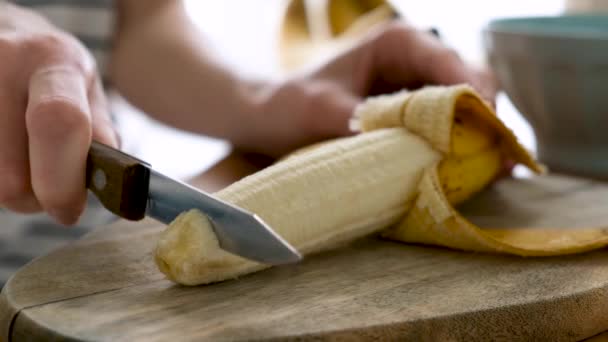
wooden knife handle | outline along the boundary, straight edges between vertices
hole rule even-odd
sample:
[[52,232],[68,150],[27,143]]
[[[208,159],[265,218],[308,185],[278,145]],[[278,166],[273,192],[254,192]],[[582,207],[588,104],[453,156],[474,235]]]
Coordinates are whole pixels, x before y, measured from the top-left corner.
[[150,174],[150,169],[148,164],[136,158],[98,142],[93,142],[88,153],[86,172],[86,185],[109,211],[123,218],[130,220],[139,220],[144,218],[147,204]]

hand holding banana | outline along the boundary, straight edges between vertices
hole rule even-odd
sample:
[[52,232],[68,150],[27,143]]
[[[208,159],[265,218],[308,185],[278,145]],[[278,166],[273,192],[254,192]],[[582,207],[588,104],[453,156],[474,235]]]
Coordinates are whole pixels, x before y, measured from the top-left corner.
[[488,71],[473,67],[464,62],[455,51],[447,47],[431,34],[403,23],[389,23],[376,27],[365,34],[353,45],[304,73],[299,73],[274,86],[265,87],[255,98],[256,117],[265,119],[251,130],[260,137],[251,144],[252,139],[243,147],[272,155],[281,155],[296,148],[330,138],[352,134],[349,129],[348,122],[356,106],[370,95],[386,94],[406,88],[415,89],[427,84],[440,85],[470,84],[486,101],[493,102],[496,94],[496,84]]

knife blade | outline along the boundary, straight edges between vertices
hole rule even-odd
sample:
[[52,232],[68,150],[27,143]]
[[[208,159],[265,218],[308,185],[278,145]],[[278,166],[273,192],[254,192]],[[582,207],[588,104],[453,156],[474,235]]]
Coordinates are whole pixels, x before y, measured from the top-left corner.
[[254,214],[217,198],[187,184],[166,176],[151,168],[150,165],[130,155],[97,142],[92,142],[87,159],[86,185],[98,198],[104,207],[115,214],[129,220],[142,220],[146,215],[166,224],[170,223],[181,213],[194,208],[200,210],[210,221],[222,249],[245,258],[271,265],[291,263],[301,260],[301,256],[296,249],[278,235],[260,218]]

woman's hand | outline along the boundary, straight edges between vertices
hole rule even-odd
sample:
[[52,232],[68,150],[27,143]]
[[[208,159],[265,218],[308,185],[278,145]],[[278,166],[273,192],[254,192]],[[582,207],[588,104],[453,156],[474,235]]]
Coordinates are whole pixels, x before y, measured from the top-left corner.
[[476,69],[463,62],[455,51],[446,47],[434,35],[403,24],[391,24],[371,34],[357,45],[309,73],[291,79],[281,84],[266,88],[258,94],[256,102],[256,123],[248,128],[256,133],[254,139],[249,139],[248,147],[267,154],[280,155],[304,145],[328,138],[352,134],[347,126],[354,109],[366,96],[392,92],[405,88],[413,89],[429,84],[446,85],[469,83],[489,101],[493,103],[497,89],[490,71]]
[[23,214],[45,210],[61,223],[72,224],[77,220],[84,208],[86,199],[85,174],[87,153],[92,138],[115,147],[118,143],[117,137],[111,125],[103,92],[93,59],[87,50],[74,38],[54,27],[45,20],[32,12],[7,4],[0,4],[0,99],[0,206]]

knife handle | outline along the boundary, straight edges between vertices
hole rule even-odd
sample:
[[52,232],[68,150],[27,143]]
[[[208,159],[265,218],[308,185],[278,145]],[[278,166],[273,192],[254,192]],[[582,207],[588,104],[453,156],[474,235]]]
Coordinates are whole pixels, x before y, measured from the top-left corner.
[[86,169],[86,187],[94,193],[106,209],[123,218],[130,220],[142,220],[145,216],[148,197],[150,169],[148,164],[132,156],[100,143],[93,141],[89,150]]

